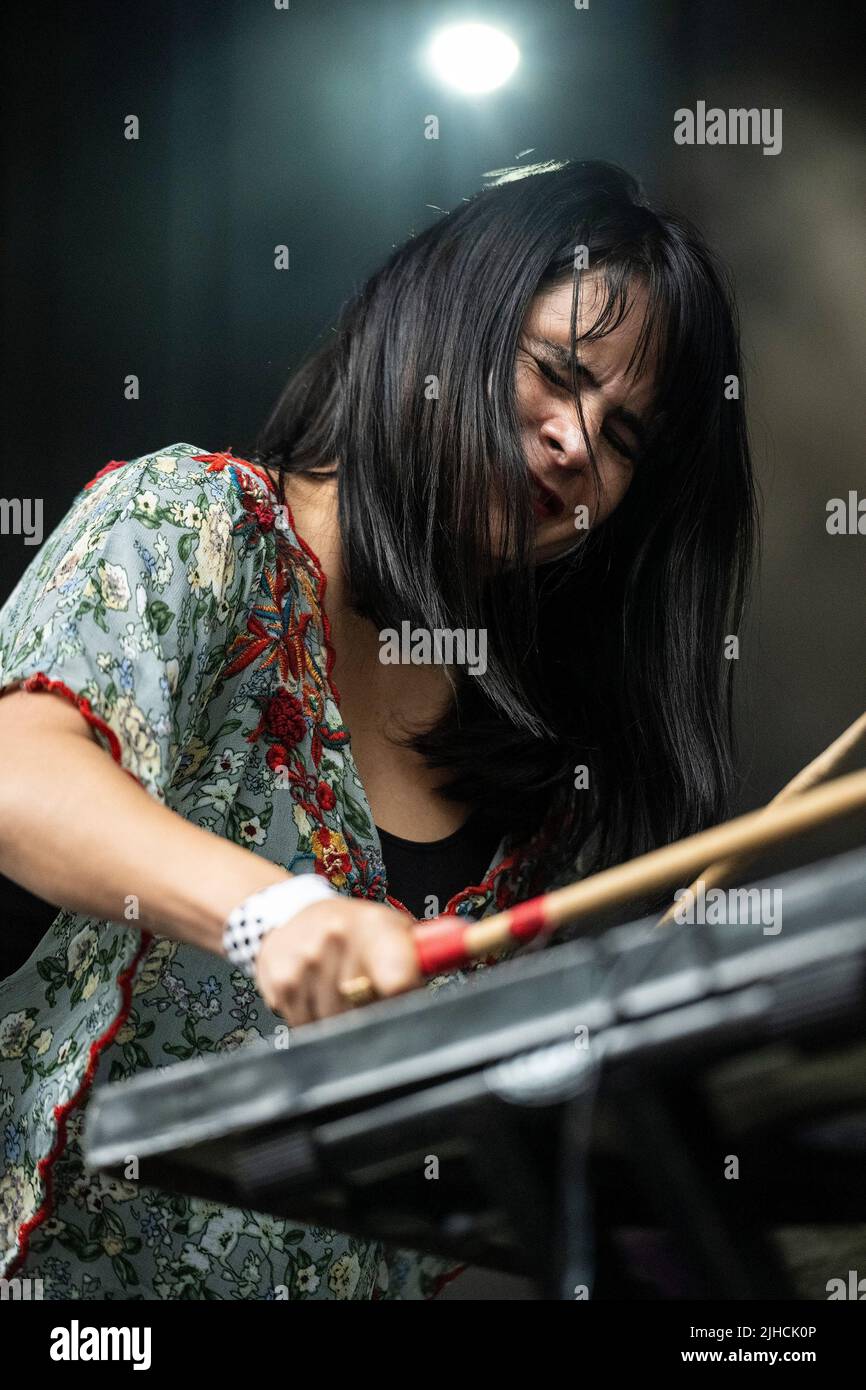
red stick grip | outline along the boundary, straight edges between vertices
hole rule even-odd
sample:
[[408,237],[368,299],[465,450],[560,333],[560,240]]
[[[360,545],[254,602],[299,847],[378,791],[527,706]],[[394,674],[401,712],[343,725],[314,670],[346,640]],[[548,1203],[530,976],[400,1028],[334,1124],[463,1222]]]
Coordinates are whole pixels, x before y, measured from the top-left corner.
[[470,958],[467,954],[465,942],[466,924],[456,917],[438,919],[415,930],[414,937],[419,967],[424,976],[433,976],[447,970],[459,968],[468,963]]
[[[461,921],[457,916],[439,918],[415,930],[414,937],[419,967],[426,977],[465,966],[473,958],[466,950],[466,931],[474,922]],[[507,917],[509,935],[514,941],[525,941],[536,935],[546,926],[545,897],[538,897],[511,908]]]
[[536,897],[518,905],[509,911],[509,918],[508,923],[510,936],[516,940],[527,940],[538,934],[546,925],[545,901],[544,897]]

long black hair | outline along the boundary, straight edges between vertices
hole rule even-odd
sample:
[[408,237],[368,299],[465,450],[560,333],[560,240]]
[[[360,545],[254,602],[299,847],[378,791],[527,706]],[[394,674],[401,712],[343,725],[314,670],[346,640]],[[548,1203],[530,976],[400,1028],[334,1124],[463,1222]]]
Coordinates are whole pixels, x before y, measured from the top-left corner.
[[[631,175],[605,162],[545,164],[496,181],[400,247],[343,307],[334,331],[291,377],[248,457],[284,477],[336,462],[345,572],[354,606],[380,628],[487,629],[488,665],[485,675],[457,675],[457,700],[436,727],[413,731],[406,740],[444,773],[444,793],[471,804],[523,841],[544,823],[555,827],[545,860],[551,874],[573,865],[581,848],[588,868],[617,862],[725,817],[732,788],[731,681],[736,662],[725,658],[725,636],[738,633],[757,530],[736,312],[726,273],[692,225],[652,208]],[[515,397],[515,360],[522,323],[534,296],[548,285],[572,283],[572,354],[582,271],[581,246],[607,290],[588,336],[607,334],[621,320],[634,281],[646,286],[648,306],[636,351],[643,356],[652,337],[659,347],[653,429],[624,501],[568,557],[534,565],[531,495]],[[508,564],[496,566],[489,518],[500,518]]]

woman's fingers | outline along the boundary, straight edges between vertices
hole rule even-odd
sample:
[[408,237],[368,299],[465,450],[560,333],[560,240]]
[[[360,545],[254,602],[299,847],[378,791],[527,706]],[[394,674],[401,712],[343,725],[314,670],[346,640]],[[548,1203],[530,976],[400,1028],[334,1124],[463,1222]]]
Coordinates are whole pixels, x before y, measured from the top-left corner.
[[359,933],[361,943],[362,969],[358,972],[369,977],[378,995],[389,997],[422,984],[414,938],[415,922],[391,908],[375,909],[380,915],[361,924]]
[[338,902],[316,902],[264,937],[257,961],[257,984],[267,1005],[294,1026],[343,1012],[350,1006],[340,992],[341,984],[362,974],[370,978],[379,996],[387,998],[422,983],[413,940],[414,921],[388,906],[350,899]]
[[316,957],[308,961],[307,971],[312,1018],[325,1018],[341,1011],[345,1003],[339,993],[339,982],[344,976],[347,959],[351,954],[348,937],[345,933],[330,931],[324,934]]

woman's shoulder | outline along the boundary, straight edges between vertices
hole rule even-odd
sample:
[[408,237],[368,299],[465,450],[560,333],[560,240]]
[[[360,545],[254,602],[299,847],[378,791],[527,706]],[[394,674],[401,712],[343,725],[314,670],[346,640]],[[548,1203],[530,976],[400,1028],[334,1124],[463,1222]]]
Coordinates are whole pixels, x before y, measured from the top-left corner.
[[74,502],[95,505],[112,497],[145,495],[145,501],[135,509],[146,517],[148,512],[147,495],[152,495],[156,503],[162,498],[168,501],[201,497],[207,505],[223,505],[236,512],[246,499],[276,506],[277,498],[273,483],[266,471],[254,463],[226,451],[213,452],[186,442],[176,442],[126,460],[111,460],[80,488]]
[[308,588],[315,566],[295,531],[290,510],[281,502],[272,476],[254,462],[225,450],[214,453],[188,442],[179,442],[124,460],[111,460],[78,489],[66,514],[46,544],[41,567],[51,569],[61,557],[87,556],[91,562],[135,552],[153,567],[153,554],[169,556],[175,569],[185,570],[195,586],[198,562],[223,570],[227,579],[240,564],[255,582],[264,570],[279,572],[281,588],[297,587],[296,569],[304,571],[303,586]]
[[[298,655],[299,643],[309,648],[313,656],[331,661],[324,607],[325,577],[316,556],[296,530],[293,515],[271,476],[255,462],[226,450],[213,453],[183,441],[126,461],[115,460],[104,466],[78,493],[63,531],[61,568],[84,555],[89,568],[108,562],[109,577],[117,572],[124,596],[142,583],[147,591],[159,587],[154,608],[166,630],[190,591],[194,601],[192,618],[210,632],[235,622],[240,626],[232,647],[232,669],[241,670],[253,656],[277,662],[284,677],[305,665]],[[104,584],[102,569],[96,577]]]

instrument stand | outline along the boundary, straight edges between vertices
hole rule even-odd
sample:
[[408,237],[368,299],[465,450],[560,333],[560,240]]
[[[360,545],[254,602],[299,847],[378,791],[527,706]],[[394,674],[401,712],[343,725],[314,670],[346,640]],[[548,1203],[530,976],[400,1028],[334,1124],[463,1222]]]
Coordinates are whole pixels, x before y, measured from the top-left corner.
[[[785,1300],[798,1298],[782,1262],[761,1229],[760,1213],[751,1211],[736,1181],[709,1183],[705,1166],[693,1150],[695,1120],[710,1135],[709,1117],[692,1115],[691,1129],[680,1122],[663,1091],[625,1087],[618,1098],[617,1118],[635,1158],[629,1169],[659,1227],[674,1236],[695,1287],[694,1297],[725,1300]],[[599,1257],[588,1175],[595,1087],[588,1075],[586,1088],[556,1103],[556,1185],[554,1193],[539,1180],[539,1164],[526,1144],[525,1107],[520,1117],[511,1106],[499,1104],[483,1125],[473,1167],[490,1192],[491,1202],[504,1208],[519,1240],[529,1276],[545,1301],[591,1300],[597,1280]],[[616,1272],[626,1280],[635,1273],[623,1267]]]
[[[587,1171],[593,1128],[593,1115],[603,1055],[601,1044],[592,1052],[577,1049],[571,1040],[509,1059],[487,1074],[490,1093],[480,1125],[474,1122],[473,1171],[487,1193],[490,1208],[506,1212],[509,1226],[519,1242],[524,1272],[534,1282],[542,1298],[552,1300],[588,1300],[592,1293],[595,1257],[593,1223]],[[551,1135],[546,1163],[540,1162],[531,1140],[543,1130]],[[534,1111],[543,1122],[536,1127],[530,1122]]]
[[562,1105],[559,1120],[557,1169],[558,1185],[551,1244],[553,1258],[548,1254],[544,1274],[540,1282],[540,1289],[545,1298],[561,1300],[587,1300],[591,1298],[595,1271],[595,1248],[593,1215],[587,1178],[588,1142],[592,1132],[591,1124],[594,1089],[567,1099]]
[[693,1297],[726,1300],[786,1300],[798,1298],[783,1264],[762,1228],[761,1212],[752,1210],[739,1182],[720,1178],[711,1183],[706,1176],[711,1169],[721,1174],[724,1143],[709,1143],[704,1154],[695,1153],[694,1140],[695,1129],[714,1139],[712,1121],[699,1104],[689,1105],[689,1126],[678,1116],[663,1089],[626,1088],[618,1098],[615,1114],[635,1158],[629,1168],[650,1209],[655,1212],[660,1227],[675,1236],[697,1288]]

